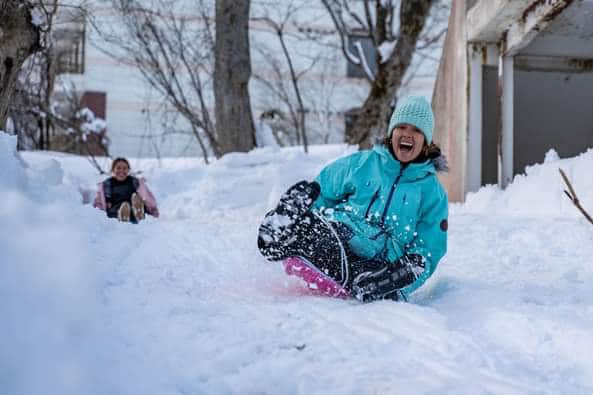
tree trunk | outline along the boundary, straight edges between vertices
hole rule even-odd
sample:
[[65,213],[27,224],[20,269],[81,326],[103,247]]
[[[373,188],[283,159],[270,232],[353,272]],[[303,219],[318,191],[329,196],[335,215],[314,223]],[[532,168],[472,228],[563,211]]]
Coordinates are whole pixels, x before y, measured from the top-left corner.
[[348,144],[359,144],[361,148],[369,148],[373,143],[375,138],[385,136],[387,132],[388,121],[393,107],[393,102],[414,54],[419,35],[424,27],[426,19],[435,0],[402,0],[400,8],[400,29],[396,45],[389,59],[383,63],[379,63],[377,75],[372,84],[370,92],[349,134],[344,137]]
[[250,0],[216,0],[216,29],[214,85],[216,127],[219,145],[222,154],[230,152],[246,152],[255,147],[255,132],[248,91],[248,85],[251,74],[248,27]]
[[12,94],[14,90],[19,71],[26,59],[35,52],[40,49],[40,29],[32,23],[30,2],[21,0],[0,0],[0,130],[4,130],[6,127],[9,103]]

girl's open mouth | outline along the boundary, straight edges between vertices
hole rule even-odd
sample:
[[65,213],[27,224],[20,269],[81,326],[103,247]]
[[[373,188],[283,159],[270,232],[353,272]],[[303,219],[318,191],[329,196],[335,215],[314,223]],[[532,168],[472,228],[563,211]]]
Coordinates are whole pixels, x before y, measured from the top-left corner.
[[399,146],[400,150],[405,151],[403,152],[408,152],[412,151],[413,147],[413,143],[412,142],[404,141],[400,141]]

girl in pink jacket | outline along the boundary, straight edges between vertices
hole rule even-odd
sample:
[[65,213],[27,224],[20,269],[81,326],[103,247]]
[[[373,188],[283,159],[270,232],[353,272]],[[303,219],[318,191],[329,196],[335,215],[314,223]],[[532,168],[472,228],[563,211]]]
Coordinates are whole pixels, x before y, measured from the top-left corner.
[[116,158],[112,164],[112,177],[109,178],[98,184],[97,192],[93,206],[106,211],[108,217],[113,218],[117,218],[121,221],[126,222],[132,222],[136,223],[144,218],[146,213],[158,217],[159,213],[154,196],[146,185],[143,178],[139,178],[129,175],[130,167],[128,160],[124,158]]

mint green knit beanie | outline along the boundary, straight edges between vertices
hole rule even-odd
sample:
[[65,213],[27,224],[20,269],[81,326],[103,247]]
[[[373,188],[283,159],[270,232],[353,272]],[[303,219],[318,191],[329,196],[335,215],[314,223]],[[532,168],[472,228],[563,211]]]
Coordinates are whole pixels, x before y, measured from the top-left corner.
[[432,143],[433,130],[434,126],[434,118],[430,103],[422,96],[409,96],[398,103],[396,110],[393,113],[390,120],[388,130],[388,134],[390,137],[396,125],[405,124],[403,123],[413,125],[422,131],[428,144]]

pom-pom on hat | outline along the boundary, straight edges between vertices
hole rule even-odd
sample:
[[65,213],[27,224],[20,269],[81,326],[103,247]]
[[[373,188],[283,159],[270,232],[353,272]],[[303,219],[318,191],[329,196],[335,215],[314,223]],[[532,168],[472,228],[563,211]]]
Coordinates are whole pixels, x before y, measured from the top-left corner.
[[393,113],[390,120],[388,130],[388,134],[390,137],[395,127],[401,124],[409,124],[415,126],[424,134],[427,144],[431,144],[432,140],[434,124],[434,118],[431,106],[427,99],[422,96],[408,96],[398,104],[396,109]]

